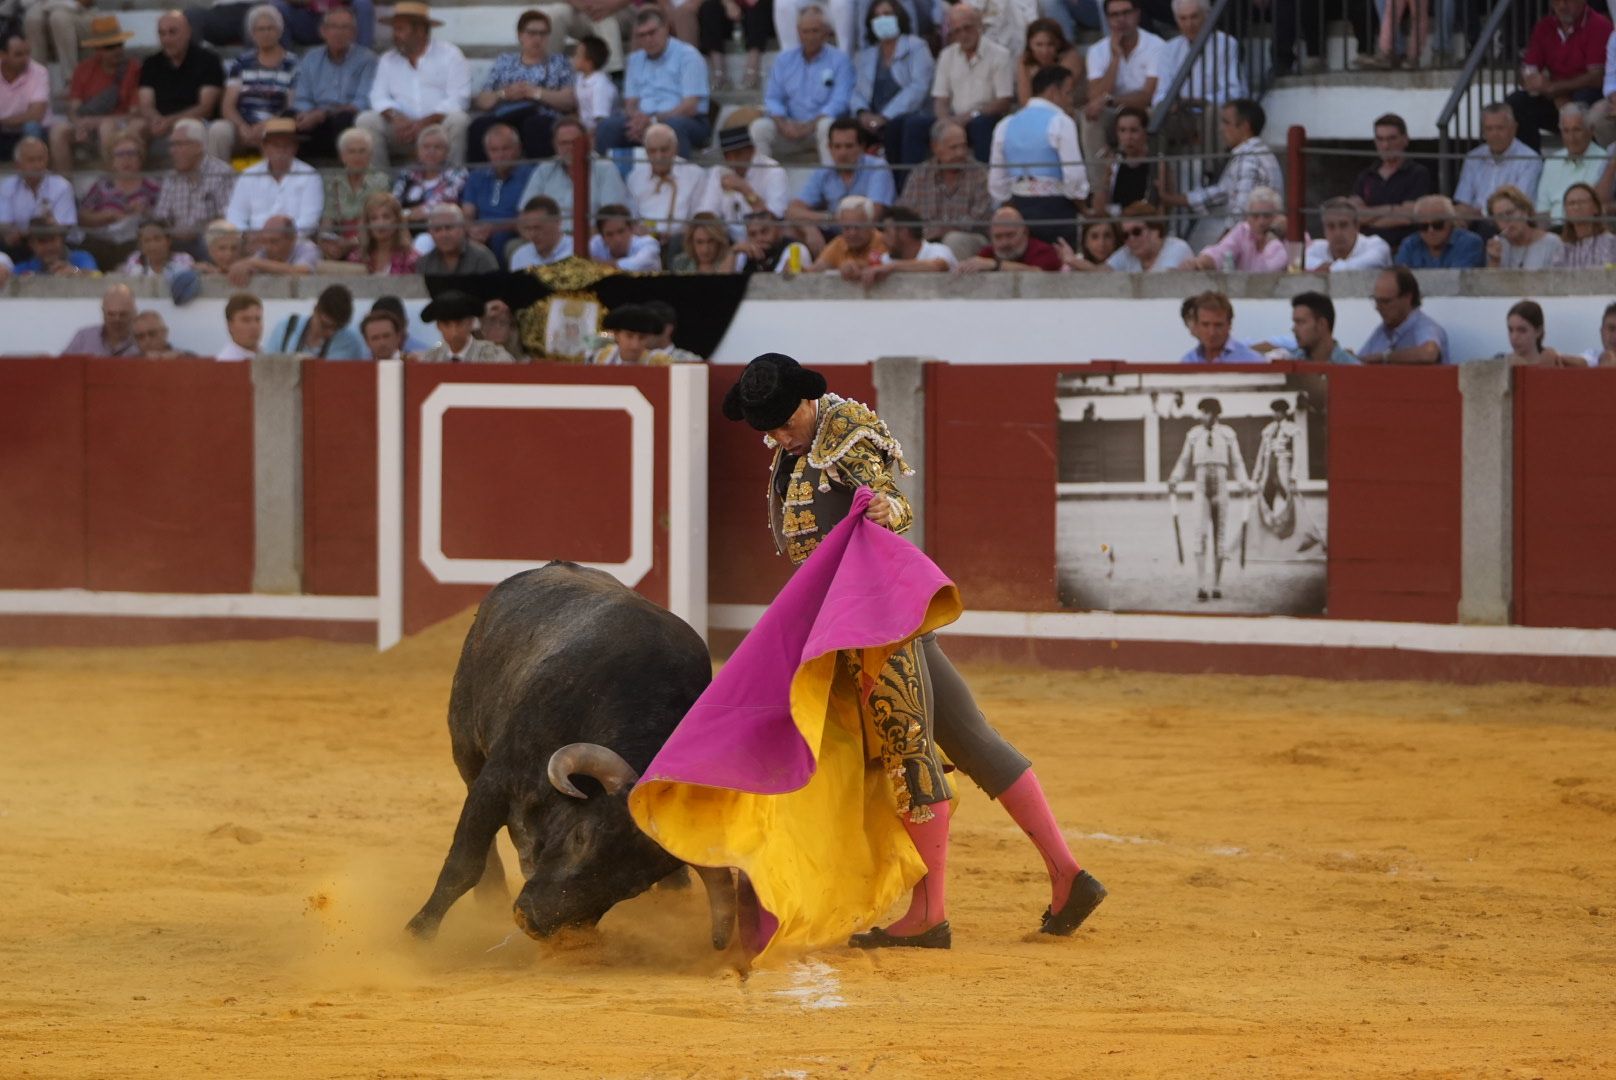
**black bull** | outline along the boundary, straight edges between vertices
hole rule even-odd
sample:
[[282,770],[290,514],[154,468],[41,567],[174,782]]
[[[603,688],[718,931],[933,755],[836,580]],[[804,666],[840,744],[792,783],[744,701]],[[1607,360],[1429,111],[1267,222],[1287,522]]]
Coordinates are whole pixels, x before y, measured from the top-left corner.
[[[592,925],[618,902],[634,897],[682,866],[636,827],[627,809],[626,793],[712,678],[710,656],[702,640],[686,623],[599,571],[559,562],[513,576],[496,586],[482,603],[463,647],[453,682],[448,716],[453,758],[468,790],[447,856],[431,896],[407,927],[417,937],[432,937],[448,908],[474,886],[483,900],[509,902],[503,867],[493,840],[502,826],[507,828],[520,861],[524,884],[514,906],[515,921],[532,937],[545,937],[566,926]],[[735,919],[735,890],[730,870],[697,868],[708,890],[714,947],[725,948]]]

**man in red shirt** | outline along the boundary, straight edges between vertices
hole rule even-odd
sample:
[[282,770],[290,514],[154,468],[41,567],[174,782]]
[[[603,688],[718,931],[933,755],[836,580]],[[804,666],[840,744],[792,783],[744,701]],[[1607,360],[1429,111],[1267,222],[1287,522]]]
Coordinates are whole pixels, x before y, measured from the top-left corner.
[[1540,130],[1557,130],[1560,108],[1572,100],[1588,105],[1600,100],[1605,71],[1607,42],[1613,30],[1610,19],[1588,8],[1587,0],[1550,0],[1551,13],[1537,22],[1522,58],[1521,88],[1506,98],[1518,122],[1520,141],[1536,152],[1541,151]]
[[973,257],[961,261],[956,269],[958,273],[1005,271],[1060,271],[1063,265],[1059,252],[1050,244],[1031,236],[1021,213],[1012,206],[1004,206],[993,214],[989,230],[990,244]]
[[105,147],[126,130],[143,136],[145,122],[137,113],[140,63],[128,55],[124,44],[135,35],[122,30],[117,16],[100,14],[93,19],[89,35],[79,44],[90,53],[75,66],[69,85],[66,116],[51,125],[49,137],[53,170],[67,176],[75,169],[74,152],[77,147]]

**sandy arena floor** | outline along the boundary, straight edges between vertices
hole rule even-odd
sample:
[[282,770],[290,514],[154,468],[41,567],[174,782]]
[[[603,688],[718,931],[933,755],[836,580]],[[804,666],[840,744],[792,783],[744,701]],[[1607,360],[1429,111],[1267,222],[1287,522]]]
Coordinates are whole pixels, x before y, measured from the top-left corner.
[[434,946],[413,947],[399,933],[437,874],[463,793],[448,756],[443,708],[464,619],[378,658],[370,650],[299,642],[148,650],[0,652],[0,1070],[0,1077],[971,1077],[1616,1077],[1616,692],[968,670],[992,717],[1032,756],[1081,857],[1111,889],[1111,898],[1073,941],[1028,934],[1048,897],[1035,853],[1007,818],[973,789],[963,799],[951,864],[952,953],[868,955],[840,949],[743,980],[705,945],[701,891],[655,892],[616,909],[594,934],[552,946],[513,936],[509,914],[459,904]]

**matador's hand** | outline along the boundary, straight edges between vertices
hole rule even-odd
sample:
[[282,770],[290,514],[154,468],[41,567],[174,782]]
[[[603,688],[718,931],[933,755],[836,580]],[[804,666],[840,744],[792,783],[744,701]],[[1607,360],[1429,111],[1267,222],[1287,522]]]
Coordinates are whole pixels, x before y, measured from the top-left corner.
[[865,513],[866,518],[883,526],[890,527],[895,516],[895,511],[890,500],[883,494],[875,493],[866,508]]

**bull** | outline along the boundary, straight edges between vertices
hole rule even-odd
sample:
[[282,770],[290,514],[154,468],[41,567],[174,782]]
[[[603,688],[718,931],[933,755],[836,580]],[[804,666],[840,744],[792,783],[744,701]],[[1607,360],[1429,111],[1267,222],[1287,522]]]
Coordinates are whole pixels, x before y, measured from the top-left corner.
[[[700,636],[685,622],[599,571],[557,561],[500,582],[485,598],[464,643],[452,686],[448,716],[453,760],[468,789],[451,845],[431,896],[406,927],[415,937],[432,938],[450,906],[474,886],[480,899],[503,905],[511,901],[495,840],[500,827],[508,828],[525,881],[514,903],[514,920],[529,935],[541,939],[564,927],[593,925],[614,905],[681,871],[682,864],[638,829],[628,811],[626,794],[712,678],[710,656]],[[714,948],[726,948],[735,922],[736,893],[730,870],[696,868],[709,893]]]

